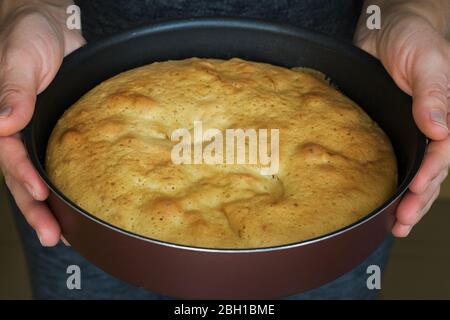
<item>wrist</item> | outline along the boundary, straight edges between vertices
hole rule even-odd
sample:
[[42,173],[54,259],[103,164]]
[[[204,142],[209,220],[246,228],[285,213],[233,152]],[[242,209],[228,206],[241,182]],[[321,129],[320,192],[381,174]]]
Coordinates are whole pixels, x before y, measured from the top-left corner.
[[47,11],[50,13],[60,15],[66,11],[67,6],[73,4],[73,0],[13,0],[9,1],[0,1],[0,23],[7,19],[11,16],[23,11],[38,11],[40,12]]
[[[30,14],[37,14],[45,17],[54,32],[56,37],[64,49],[66,55],[85,43],[80,30],[75,29],[70,31],[66,24],[68,16],[67,11],[68,6],[75,4],[72,0],[15,0],[13,1],[6,1],[0,2],[0,31],[3,25],[9,26],[8,25],[23,16]],[[6,32],[7,28],[4,28]]]
[[389,23],[393,20],[400,18],[403,16],[410,17],[414,17],[425,20],[430,26],[442,35],[446,35],[450,30],[450,2],[447,0],[429,0],[425,1],[421,0],[411,0],[407,1],[399,0],[366,0],[363,9],[363,13],[369,5],[378,5],[381,10],[381,15],[382,25]]
[[[381,58],[383,48],[392,50],[392,44],[398,44],[417,33],[422,33],[439,37],[445,36],[450,30],[450,1],[446,0],[428,0],[430,1],[416,0],[405,1],[399,0],[366,0],[364,4],[362,14],[358,23],[354,38],[355,44],[376,57]],[[379,5],[381,13],[381,28],[377,29],[369,30],[366,25],[366,8],[370,5]]]

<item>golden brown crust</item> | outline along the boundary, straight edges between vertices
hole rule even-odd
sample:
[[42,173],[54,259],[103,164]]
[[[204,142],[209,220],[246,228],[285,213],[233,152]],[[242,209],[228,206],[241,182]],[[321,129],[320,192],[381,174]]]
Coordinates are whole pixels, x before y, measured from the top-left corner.
[[[228,60],[194,59],[156,63],[126,72],[104,82],[89,92],[65,113],[56,126],[49,141],[46,164],[48,174],[56,186],[78,205],[102,219],[127,230],[153,238],[181,244],[205,247],[232,248],[263,247],[291,243],[322,235],[351,224],[382,204],[395,191],[397,178],[395,157],[389,141],[380,128],[352,101],[310,72],[282,68],[270,65],[234,59]],[[192,128],[194,120],[202,120],[204,128],[280,128],[280,170],[276,176],[262,176],[255,165],[174,165],[169,157],[174,143],[170,141],[171,132],[179,128]]]

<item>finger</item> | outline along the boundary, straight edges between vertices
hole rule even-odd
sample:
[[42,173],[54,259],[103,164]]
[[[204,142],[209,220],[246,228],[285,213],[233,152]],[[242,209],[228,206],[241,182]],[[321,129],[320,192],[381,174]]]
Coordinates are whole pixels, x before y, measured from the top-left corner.
[[438,186],[431,198],[422,210],[419,220],[423,218],[423,216],[429,212],[433,204],[434,204],[440,193],[441,188]]
[[402,200],[397,210],[396,217],[398,222],[403,225],[413,225],[417,223],[422,217],[424,213],[424,209],[433,197],[435,195],[436,191],[440,189],[440,185],[446,177],[447,175],[446,171],[444,171],[436,177],[425,191],[425,192],[418,194],[412,192],[408,192]]
[[16,181],[24,186],[27,191],[35,200],[42,201],[48,197],[49,190],[34,168],[28,157],[28,156],[19,134],[9,137],[0,137],[0,166],[6,175],[11,176]]
[[40,242],[44,246],[54,246],[59,242],[60,236],[60,228],[56,220],[44,202],[37,201],[32,198],[22,184],[7,174],[5,180],[19,208],[23,214],[26,220],[36,232]]
[[399,222],[396,222],[392,230],[392,234],[396,237],[401,238],[407,237],[410,233],[412,229],[413,226],[411,225],[404,225]]
[[[16,63],[14,68],[6,66],[0,67],[0,136],[9,136],[18,132],[24,128],[30,121],[33,113],[37,91],[37,85],[33,74],[29,71],[34,69],[28,66],[28,62]],[[21,57],[15,57],[18,59]]]
[[[394,226],[392,230],[392,234],[397,237],[407,237],[410,233],[415,224],[402,224],[401,222],[397,221]],[[423,218],[424,215],[428,212],[435,201],[439,195],[440,191],[440,187],[438,187],[433,194],[431,198],[425,207],[421,211],[419,215],[419,220]]]
[[19,16],[16,22],[10,25],[7,36],[1,43],[0,88],[0,114],[4,114],[0,120],[0,136],[9,136],[23,129],[29,121],[33,113],[36,95],[44,90],[55,76],[64,56],[64,39],[46,15],[36,13]]
[[424,192],[428,187],[432,180],[440,174],[443,170],[447,171],[450,164],[450,137],[447,137],[447,139],[440,141],[434,141],[429,144],[427,150],[424,162],[416,176],[413,180],[409,188],[413,192],[419,194]]
[[61,238],[60,238],[64,245],[68,247],[70,247],[71,246],[69,242],[64,238],[65,237],[61,235]]
[[416,64],[413,75],[412,87],[413,105],[413,115],[418,126],[425,135],[433,140],[441,140],[446,138],[449,134],[448,123],[448,113],[449,109],[448,94],[449,79],[448,68],[448,60],[438,52],[437,54],[426,56],[427,61],[416,61]]

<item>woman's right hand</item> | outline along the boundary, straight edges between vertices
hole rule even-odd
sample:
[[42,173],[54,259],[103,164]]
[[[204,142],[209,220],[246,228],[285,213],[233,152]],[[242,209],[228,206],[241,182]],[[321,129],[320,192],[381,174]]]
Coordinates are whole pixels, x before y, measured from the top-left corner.
[[29,160],[19,132],[29,123],[33,113],[37,94],[41,93],[49,84],[56,74],[65,55],[86,44],[79,30],[69,30],[66,25],[68,1],[47,1],[40,3],[36,1],[15,1],[16,5],[1,3],[0,8],[0,160],[0,167],[3,173],[6,183],[18,206],[28,222],[36,232],[42,246],[54,246],[59,242],[61,234],[59,225],[51,212],[44,202],[48,195],[48,190]]

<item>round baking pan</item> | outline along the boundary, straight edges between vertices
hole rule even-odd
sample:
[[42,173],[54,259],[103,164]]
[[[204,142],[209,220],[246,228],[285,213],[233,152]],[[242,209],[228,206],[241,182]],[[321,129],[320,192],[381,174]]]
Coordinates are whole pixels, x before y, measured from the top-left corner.
[[[62,227],[63,235],[80,254],[108,273],[134,285],[165,295],[178,298],[277,298],[306,291],[324,284],[349,271],[367,258],[379,245],[390,231],[395,219],[394,214],[400,199],[418,170],[425,152],[426,140],[415,125],[412,117],[410,98],[399,90],[378,61],[359,49],[324,36],[289,26],[255,20],[207,18],[164,22],[135,29],[86,46],[67,57],[53,82],[38,98],[35,115],[23,135],[30,158],[51,191],[48,204]],[[307,241],[276,247],[252,249],[220,249],[200,248],[178,245],[144,237],[113,226],[78,207],[52,184],[45,171],[44,164],[47,142],[53,128],[63,112],[88,91],[103,81],[120,72],[152,62],[190,57],[215,58],[226,59],[236,57],[288,67],[307,67],[319,70],[329,76],[340,90],[355,101],[378,123],[391,139],[397,157],[399,172],[399,183],[396,193],[382,206],[354,224],[332,233]]]

